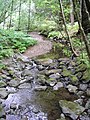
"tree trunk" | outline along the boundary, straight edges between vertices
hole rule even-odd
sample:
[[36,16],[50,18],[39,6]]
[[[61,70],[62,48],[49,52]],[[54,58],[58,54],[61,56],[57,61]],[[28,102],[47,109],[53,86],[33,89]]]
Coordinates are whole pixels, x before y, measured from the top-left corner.
[[71,25],[75,24],[74,23],[74,11],[73,7],[74,9],[72,0],[70,0],[70,6],[71,10],[70,11],[70,15]]
[[31,0],[29,0],[29,9],[28,14],[29,12],[28,19],[28,30],[30,30],[30,14],[31,10],[30,9],[31,5],[30,7],[31,3]]
[[[90,62],[90,47],[89,47],[89,42],[87,38],[87,37],[84,31],[84,29],[83,29],[82,22],[81,23],[80,17],[77,10],[77,3],[73,0],[73,4],[74,4],[74,10],[75,10],[75,13],[78,20],[79,28],[82,35],[85,46],[86,47],[87,54]],[[81,1],[81,4],[84,0]],[[82,9],[82,8],[81,8]],[[84,8],[85,9],[85,8]],[[86,10],[85,11],[86,11]]]
[[19,17],[18,26],[18,30],[20,30],[20,26],[21,14],[21,0],[20,0],[19,9]]
[[62,0],[58,0],[59,2],[59,4],[61,12],[63,23],[65,27],[65,31],[69,41],[72,53],[75,55],[73,56],[78,56],[78,55],[74,50],[71,40],[69,33],[67,29],[66,22],[63,9],[62,2]]
[[13,6],[14,0],[12,0],[11,11],[10,18],[9,29],[11,27],[12,19],[12,18]]
[[[90,32],[90,22],[89,18],[90,14],[90,0],[80,0],[82,1],[81,4],[82,2],[81,7],[81,11],[82,19],[81,23],[85,33],[86,33]],[[87,9],[86,10],[86,8],[87,8]]]

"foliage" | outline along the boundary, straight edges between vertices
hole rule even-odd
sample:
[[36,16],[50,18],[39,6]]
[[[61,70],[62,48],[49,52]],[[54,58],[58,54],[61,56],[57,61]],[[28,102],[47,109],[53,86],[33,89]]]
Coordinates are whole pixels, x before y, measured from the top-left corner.
[[2,59],[4,57],[9,57],[10,56],[16,51],[23,53],[29,46],[32,46],[36,44],[38,42],[32,38],[28,35],[22,32],[18,32],[11,30],[2,30],[1,28],[0,33],[0,44],[1,42],[0,47],[0,59]]

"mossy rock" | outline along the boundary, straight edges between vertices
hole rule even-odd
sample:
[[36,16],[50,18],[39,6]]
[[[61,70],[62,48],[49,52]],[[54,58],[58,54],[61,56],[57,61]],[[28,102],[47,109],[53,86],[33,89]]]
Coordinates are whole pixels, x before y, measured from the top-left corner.
[[7,85],[4,81],[0,80],[0,87],[5,87]]
[[90,80],[90,70],[86,70],[83,74],[82,80],[84,81],[82,82],[89,82]]
[[73,84],[78,82],[78,77],[77,79],[76,75],[72,75],[70,76],[71,82],[72,84],[73,82]]
[[61,100],[60,99],[59,104],[61,108],[63,113],[73,119],[76,119],[78,115],[80,115],[85,109],[85,108],[81,106],[77,103],[65,100]]
[[83,64],[81,64],[77,66],[75,71],[78,72],[82,71],[80,72],[82,72],[86,70],[87,69],[86,65],[82,63]]
[[71,71],[70,71],[65,68],[64,67],[62,74],[64,77],[67,77],[71,75],[72,74]]

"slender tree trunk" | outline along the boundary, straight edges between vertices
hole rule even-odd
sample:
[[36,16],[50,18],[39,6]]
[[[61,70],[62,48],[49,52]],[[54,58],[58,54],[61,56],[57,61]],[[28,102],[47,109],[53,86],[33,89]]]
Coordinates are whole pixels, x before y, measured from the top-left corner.
[[21,14],[21,0],[20,0],[19,9],[19,17],[18,26],[18,30],[20,30],[20,26]]
[[12,18],[13,6],[14,0],[12,0],[11,11],[10,18],[9,29],[11,27],[12,19]]
[[30,30],[30,18],[31,8],[30,10],[31,4],[31,0],[29,0],[29,9],[28,14],[29,12],[28,19],[28,30]]
[[69,41],[72,53],[74,53],[75,56],[79,56],[78,55],[74,50],[71,40],[69,33],[67,29],[65,18],[63,8],[62,4],[62,0],[58,0],[59,2],[59,4],[62,16],[63,20],[62,18],[63,22],[63,23],[65,27],[65,31]]
[[[75,8],[74,8],[76,16],[78,20],[79,28],[82,35],[83,39],[86,49],[89,60],[90,60],[90,51],[89,42],[86,35],[82,26],[81,19],[80,20],[81,15],[80,17],[77,11],[77,9],[76,2],[73,0],[73,3]],[[81,2],[82,2],[82,1],[81,0]]]
[[75,24],[74,23],[74,11],[73,7],[74,9],[72,0],[70,0],[70,6],[71,10],[70,11],[70,15],[71,25]]

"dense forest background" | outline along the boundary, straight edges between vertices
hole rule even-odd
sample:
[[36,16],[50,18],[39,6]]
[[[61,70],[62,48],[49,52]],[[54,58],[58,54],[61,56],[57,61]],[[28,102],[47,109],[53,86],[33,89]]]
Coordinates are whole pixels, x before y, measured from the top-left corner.
[[[51,0],[53,1],[47,0],[42,1],[40,0],[0,0],[0,39],[1,43],[0,48],[0,56],[1,60],[4,57],[9,56],[13,54],[13,52],[18,51],[18,50],[23,53],[28,47],[28,46],[36,44],[36,41],[29,41],[30,37],[31,36],[28,36],[28,40],[26,42],[25,34],[32,31],[37,31],[50,38],[50,39],[54,39],[58,41],[62,39],[66,40],[66,41],[68,45],[64,48],[64,52],[67,56],[71,56],[72,52],[74,56],[79,56],[79,59],[83,61],[89,66],[90,54],[90,49],[89,45],[90,33],[89,35],[90,29],[90,20],[89,18],[90,12],[89,8],[90,4],[89,0],[82,0],[78,1],[70,0]],[[18,40],[17,38],[20,38],[22,35],[22,40]],[[22,31],[25,33],[20,32]],[[15,31],[19,31],[19,32],[17,32]]]

